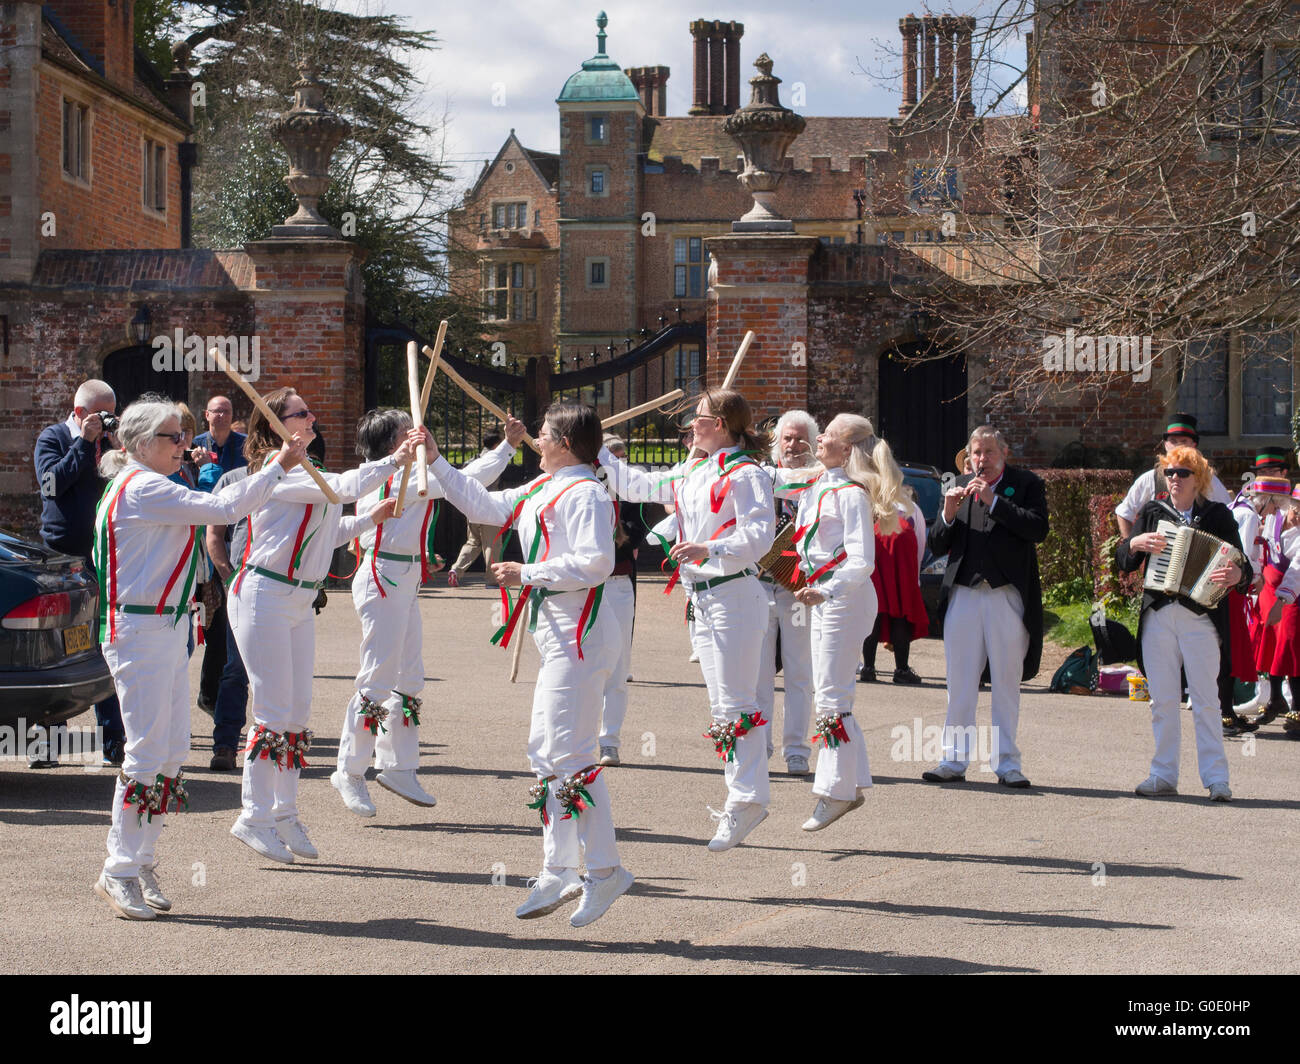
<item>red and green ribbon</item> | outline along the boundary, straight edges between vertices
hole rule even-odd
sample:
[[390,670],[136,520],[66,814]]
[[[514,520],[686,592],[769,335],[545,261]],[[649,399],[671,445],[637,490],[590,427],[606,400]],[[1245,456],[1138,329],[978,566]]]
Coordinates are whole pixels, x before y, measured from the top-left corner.
[[361,699],[361,704],[357,712],[363,728],[369,731],[373,736],[377,736],[380,732],[388,732],[382,721],[387,719],[389,712],[385,707],[362,694]]
[[137,780],[130,780],[123,772],[120,778],[127,784],[124,795],[123,810],[130,809],[134,804],[137,812],[137,823],[142,826],[146,816],[151,824],[154,814],[165,815],[167,797],[166,786],[168,781],[161,773],[157,774],[155,782],[149,785]]
[[419,714],[422,704],[421,699],[398,692],[393,692],[400,696],[403,715],[402,726],[409,726],[413,724],[417,727],[421,724]]
[[835,749],[842,743],[848,743],[850,738],[844,726],[842,714],[829,714],[818,716],[815,722],[816,733],[810,740],[813,744],[819,740],[823,742],[828,749]]
[[544,828],[550,825],[550,818],[546,807],[549,791],[549,780],[555,778],[551,776],[540,780],[529,787],[529,794],[535,801],[528,803],[527,808],[537,810]]
[[309,766],[305,756],[310,750],[314,732],[305,729],[298,733],[286,732],[284,736],[286,747],[286,767],[290,769],[302,769]]
[[561,819],[579,818],[584,811],[594,807],[594,801],[586,788],[595,780],[602,770],[600,766],[590,766],[566,778],[556,792],[556,800],[565,811]]
[[282,768],[287,745],[285,738],[259,724],[250,730],[248,744],[246,750],[246,760],[259,758],[273,761],[278,767]]
[[715,751],[722,761],[735,761],[735,745],[737,741],[753,730],[769,723],[762,718],[761,709],[752,714],[742,713],[738,721],[714,722],[703,737],[711,739],[715,744]]

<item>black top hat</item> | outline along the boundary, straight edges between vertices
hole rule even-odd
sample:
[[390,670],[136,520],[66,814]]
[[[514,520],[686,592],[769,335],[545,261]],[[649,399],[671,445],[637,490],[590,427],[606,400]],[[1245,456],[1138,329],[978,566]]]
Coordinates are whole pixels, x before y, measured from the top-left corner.
[[1183,412],[1179,412],[1172,417],[1167,426],[1162,438],[1166,439],[1172,435],[1189,436],[1199,444],[1199,434],[1197,429],[1198,419],[1193,415]]
[[1269,467],[1276,466],[1281,467],[1284,471],[1288,466],[1288,452],[1285,448],[1271,447],[1260,447],[1257,452],[1254,465],[1256,471]]

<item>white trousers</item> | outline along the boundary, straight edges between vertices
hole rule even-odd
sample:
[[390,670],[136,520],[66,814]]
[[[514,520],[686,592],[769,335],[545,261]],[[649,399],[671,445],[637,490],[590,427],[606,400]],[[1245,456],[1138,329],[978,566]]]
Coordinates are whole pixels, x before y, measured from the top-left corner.
[[[579,868],[584,858],[589,869],[613,868],[619,865],[609,793],[602,773],[587,789],[593,799],[591,808],[567,820],[555,794],[565,777],[597,763],[601,712],[610,668],[618,657],[622,636],[614,610],[606,610],[603,601],[590,632],[583,639],[581,660],[577,657],[576,631],[587,592],[568,592],[547,597],[540,608],[534,639],[542,659],[534,694],[528,750],[530,768],[538,780],[551,776],[546,807],[550,822],[543,827],[543,866],[552,872]],[[526,637],[526,631],[516,630],[513,638]]]
[[[775,649],[779,630],[784,681],[782,753],[785,759],[795,756],[810,758],[812,752],[809,740],[812,716],[814,678],[812,658],[810,611],[795,600],[792,592],[782,585],[760,580],[769,600],[769,619],[760,658],[760,673],[756,693],[759,707],[767,720],[775,722]],[[773,750],[770,724],[765,730],[769,758]]]
[[627,678],[631,670],[631,645],[635,606],[635,598],[631,576],[610,576],[605,583],[601,607],[602,612],[608,609],[617,620],[621,636],[618,653],[606,682],[598,745],[619,747],[621,730],[627,712],[629,693]]
[[985,748],[989,750],[992,770],[999,775],[1021,768],[1020,752],[1016,744],[1020,697],[1020,684],[1029,636],[1023,624],[1023,605],[1018,591],[1010,584],[994,589],[986,584],[977,589],[956,585],[952,588],[944,620],[944,643],[947,679],[947,716],[943,738],[943,766],[965,772],[977,747],[975,725],[980,679],[986,663],[989,667],[992,695],[992,736]]
[[[273,733],[299,732],[309,726],[314,660],[314,592],[246,572],[238,593],[228,596],[227,614],[248,675],[251,719]],[[297,818],[296,800],[300,769],[281,768],[269,758],[246,757],[243,776],[241,820],[254,827],[272,826],[277,819]]]
[[[385,595],[381,595],[366,557],[352,582],[352,598],[361,623],[362,635],[356,690],[346,709],[340,735],[337,763],[339,770],[352,775],[363,775],[373,755],[376,769],[416,770],[419,764],[419,730],[403,713],[401,695],[418,697],[423,689],[422,626],[418,597],[421,580],[420,563],[378,558],[377,564]],[[362,723],[362,695],[386,708],[389,714],[377,737]]]
[[[734,579],[713,588],[691,592],[695,616],[693,646],[698,654],[710,701],[712,719],[716,722],[738,721],[742,714],[756,714],[759,708],[756,695],[760,662],[769,615],[767,593],[755,575]],[[724,762],[724,775],[728,790],[726,809],[745,803],[757,803],[766,807],[770,798],[764,728],[741,737],[736,743],[734,760]]]
[[[120,704],[125,734],[125,756],[121,771],[130,779],[153,787],[159,774],[171,779],[179,773],[190,749],[190,707],[187,659],[188,624],[173,625],[174,617],[118,613],[115,641],[103,644],[103,655],[112,675]],[[114,791],[104,873],[112,877],[137,878],[141,867],[152,867],[156,860],[155,848],[165,822],[162,814],[137,819],[137,806],[123,809],[126,787],[119,775]]]
[[[853,593],[814,606],[811,611],[811,645],[815,690],[816,712],[818,716],[853,712],[856,687],[856,669],[863,641],[875,625],[877,598],[873,585],[868,581]],[[824,745],[818,755],[812,792],[816,795],[841,800],[856,799],[859,789],[872,786],[865,738],[855,716],[842,720],[850,741],[835,747]]]
[[1225,753],[1217,685],[1220,651],[1219,637],[1209,616],[1199,615],[1175,602],[1157,610],[1148,610],[1143,620],[1142,653],[1149,690],[1155,748],[1150,773],[1176,786],[1179,777],[1182,687],[1180,669],[1185,671],[1192,708],[1200,777],[1204,786],[1228,782],[1229,771]]

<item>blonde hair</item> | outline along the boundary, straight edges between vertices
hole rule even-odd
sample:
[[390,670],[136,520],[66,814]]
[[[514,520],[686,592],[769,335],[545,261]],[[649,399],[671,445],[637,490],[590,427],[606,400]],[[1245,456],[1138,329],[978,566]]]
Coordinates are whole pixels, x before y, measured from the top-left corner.
[[180,426],[183,432],[187,432],[192,439],[196,434],[197,430],[197,419],[186,403],[182,402],[177,402],[177,407],[179,411]]
[[835,416],[827,427],[827,432],[838,422],[845,427],[851,448],[845,467],[848,477],[868,490],[875,521],[879,524],[881,535],[891,535],[899,531],[901,524],[899,507],[905,505],[906,496],[902,473],[887,442],[876,436],[870,420],[857,414],[842,413]]
[[1162,469],[1175,468],[1185,468],[1192,470],[1194,483],[1198,497],[1209,497],[1214,470],[1196,447],[1188,446],[1179,446],[1159,458]]

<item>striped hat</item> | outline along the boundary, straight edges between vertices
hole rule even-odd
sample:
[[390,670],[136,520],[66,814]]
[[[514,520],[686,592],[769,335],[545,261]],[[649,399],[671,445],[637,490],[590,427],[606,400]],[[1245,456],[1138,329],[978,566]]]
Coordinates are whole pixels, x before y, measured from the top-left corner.
[[1272,466],[1279,466],[1285,470],[1289,465],[1288,451],[1282,448],[1272,447],[1259,449],[1255,459],[1254,466],[1256,470]]
[[1293,490],[1291,494],[1292,499],[1300,503],[1300,484],[1296,484],[1298,485]]
[[[1290,480],[1284,477],[1266,476],[1258,476],[1245,488],[1246,492],[1257,495],[1271,495],[1289,498],[1293,497],[1300,498],[1300,496],[1293,496]],[[1300,492],[1300,485],[1296,488]]]
[[1197,428],[1198,421],[1195,416],[1184,412],[1175,414],[1167,425],[1163,438],[1167,439],[1170,435],[1189,436],[1199,444],[1199,434]]

